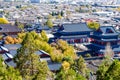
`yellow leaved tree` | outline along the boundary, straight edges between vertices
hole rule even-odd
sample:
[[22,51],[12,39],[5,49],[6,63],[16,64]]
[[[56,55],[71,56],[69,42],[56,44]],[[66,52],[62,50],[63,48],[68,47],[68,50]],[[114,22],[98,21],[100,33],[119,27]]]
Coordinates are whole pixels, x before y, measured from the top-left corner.
[[8,24],[10,22],[8,20],[4,18],[0,18],[0,24]]

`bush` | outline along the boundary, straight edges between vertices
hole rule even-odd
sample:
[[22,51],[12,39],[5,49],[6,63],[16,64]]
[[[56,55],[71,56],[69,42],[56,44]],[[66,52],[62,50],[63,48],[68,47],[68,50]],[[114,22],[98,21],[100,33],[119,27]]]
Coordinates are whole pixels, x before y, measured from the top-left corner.
[[88,53],[84,56],[87,57],[89,57],[87,58],[91,57],[91,54]]

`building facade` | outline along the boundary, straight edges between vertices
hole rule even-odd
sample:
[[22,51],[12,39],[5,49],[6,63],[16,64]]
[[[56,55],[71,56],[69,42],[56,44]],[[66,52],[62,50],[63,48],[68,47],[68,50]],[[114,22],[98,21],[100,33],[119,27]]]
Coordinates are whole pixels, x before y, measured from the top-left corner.
[[104,55],[106,46],[109,42],[110,44],[112,49],[115,54],[116,54],[120,53],[120,42],[119,35],[112,26],[109,26],[105,27],[107,26],[104,26],[100,27],[96,32],[95,30],[91,36],[90,34],[91,40],[91,45],[90,43],[89,48],[93,51],[95,55],[102,56]]
[[91,31],[92,33],[92,30],[88,28],[86,23],[75,23],[71,24],[66,24],[58,26],[58,28],[55,34],[54,33],[55,39],[62,39],[66,41],[70,44],[80,43],[84,43],[89,42],[89,40],[88,36],[90,33]]

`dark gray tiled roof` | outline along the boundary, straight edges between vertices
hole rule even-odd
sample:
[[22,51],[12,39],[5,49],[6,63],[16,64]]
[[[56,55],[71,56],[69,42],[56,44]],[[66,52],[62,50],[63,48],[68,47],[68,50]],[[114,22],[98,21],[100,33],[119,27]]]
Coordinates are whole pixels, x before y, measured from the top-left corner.
[[49,64],[48,62],[48,67],[51,71],[55,71],[60,69],[61,67],[61,63],[55,63]]
[[16,50],[21,47],[21,44],[6,44],[3,46],[10,50]]
[[17,26],[14,26],[10,24],[0,24],[0,28],[1,28],[0,32],[4,33],[7,32],[21,32],[21,28],[20,30]]
[[[112,26],[101,26],[100,29],[102,32],[102,34],[107,35],[118,35],[118,34]],[[109,29],[114,33],[106,33],[107,28],[108,29]]]
[[74,23],[72,24],[65,24],[63,25],[64,29],[63,32],[80,32],[89,31],[93,31],[89,28],[88,27],[86,23]]
[[6,65],[14,67],[16,67],[16,63],[12,60],[8,62],[5,61]]

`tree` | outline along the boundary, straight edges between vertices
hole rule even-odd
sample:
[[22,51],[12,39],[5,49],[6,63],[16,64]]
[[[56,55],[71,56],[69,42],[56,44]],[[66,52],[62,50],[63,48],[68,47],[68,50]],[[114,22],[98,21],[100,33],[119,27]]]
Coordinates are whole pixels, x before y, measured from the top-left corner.
[[57,62],[62,62],[63,58],[63,55],[60,50],[55,49],[57,48],[52,48],[52,53],[50,53],[51,59],[52,61]]
[[7,36],[5,39],[5,41],[9,43],[10,44],[14,44],[14,40],[11,36]]
[[6,36],[5,40],[5,44],[17,44],[22,42],[23,41],[19,38],[14,38],[10,36]]
[[64,16],[64,12],[62,11],[60,12],[61,16]]
[[75,65],[77,71],[82,75],[87,78],[89,77],[89,69],[88,71],[87,66],[83,57],[81,55]]
[[4,18],[0,18],[0,24],[8,24],[10,22],[8,20]]
[[110,66],[106,72],[105,75],[105,79],[103,80],[119,80],[120,78],[120,62],[117,60],[115,60]]
[[41,36],[43,40],[44,41],[48,42],[49,39],[48,38],[45,31],[43,30],[42,29]]
[[109,65],[105,65],[105,62],[101,65],[100,66],[98,69],[96,73],[97,75],[97,80],[104,80],[105,76],[105,74],[107,70],[109,67]]
[[0,80],[22,80],[22,76],[21,78],[19,71],[15,69],[12,67],[7,67],[4,63],[2,57],[0,55]]
[[54,26],[51,20],[49,18],[46,23],[47,26],[51,28]]
[[114,53],[112,49],[111,48],[110,43],[107,43],[106,46],[104,56],[105,58],[109,58],[110,59],[114,57]]
[[57,43],[58,49],[60,49],[62,51],[64,58],[67,57],[71,58],[71,59],[75,60],[77,57],[76,53],[74,52],[74,48],[72,46],[68,45],[68,43],[66,41],[62,40],[58,40]]
[[110,43],[107,43],[105,50],[104,57],[105,57],[102,64],[100,65],[96,73],[97,75],[97,80],[104,80],[106,76],[106,74],[105,76],[106,72],[112,63],[113,61],[110,59],[113,58],[114,53],[111,48]]
[[53,13],[50,15],[55,16],[55,12],[51,12]]
[[100,24],[96,22],[95,22],[88,22],[87,24],[89,28],[97,30],[98,28],[99,30]]
[[105,58],[102,63],[99,67],[96,73],[97,76],[97,80],[104,80],[105,78],[105,76],[106,72],[112,63],[112,62],[109,58]]
[[63,69],[66,70],[70,69],[70,64],[66,61],[65,60],[62,64]]
[[[108,61],[104,61],[104,65],[103,63],[99,68],[97,72],[97,80],[116,80],[120,79],[120,62],[118,60],[114,60],[116,61],[113,61],[113,63],[109,63]],[[106,62],[107,62],[107,63],[106,64]]]
[[58,14],[57,18],[59,19],[63,19],[62,18],[61,14]]
[[71,65],[73,63],[73,59],[74,61],[77,57],[76,53],[74,52],[74,48],[72,46],[68,45],[68,43],[67,42],[62,40],[59,40],[55,43],[53,44],[55,45],[51,44],[52,48],[52,51],[50,55],[51,55],[52,62],[53,61],[57,62],[55,61],[61,62],[62,60],[66,61],[67,60]]
[[22,76],[20,75],[19,71],[14,69],[13,67],[9,67],[8,69],[7,67],[5,74],[4,72],[3,80],[22,80]]
[[24,24],[20,23],[18,25],[18,29],[19,27],[22,31],[23,33],[24,31]]
[[70,63],[66,61],[65,60],[62,64],[62,68],[60,70],[57,74],[55,80],[86,80],[83,76],[78,73],[73,69],[71,67]]
[[50,13],[48,16],[48,19],[52,19],[53,17]]
[[66,71],[63,70],[63,69],[58,73],[57,74],[57,75],[55,79],[56,80],[86,80],[84,77],[79,74],[76,73],[73,69],[69,69]]
[[90,55],[92,54],[88,53],[84,56],[87,57],[88,57],[88,58],[92,56]]
[[24,40],[23,38],[22,46],[19,50],[18,48],[17,54],[18,53],[15,57],[14,60],[17,64],[17,68],[18,68],[23,78],[27,80],[38,79],[40,76],[41,78],[41,80],[46,80],[47,76],[47,74],[49,71],[48,67],[47,66],[46,62],[42,62],[40,61],[40,57],[36,54],[35,53],[36,49],[37,51],[38,49],[36,46],[36,39],[38,39],[38,34],[34,32],[30,32],[26,33]]
[[26,33],[24,32],[20,33],[18,33],[17,37],[23,40],[25,37]]

